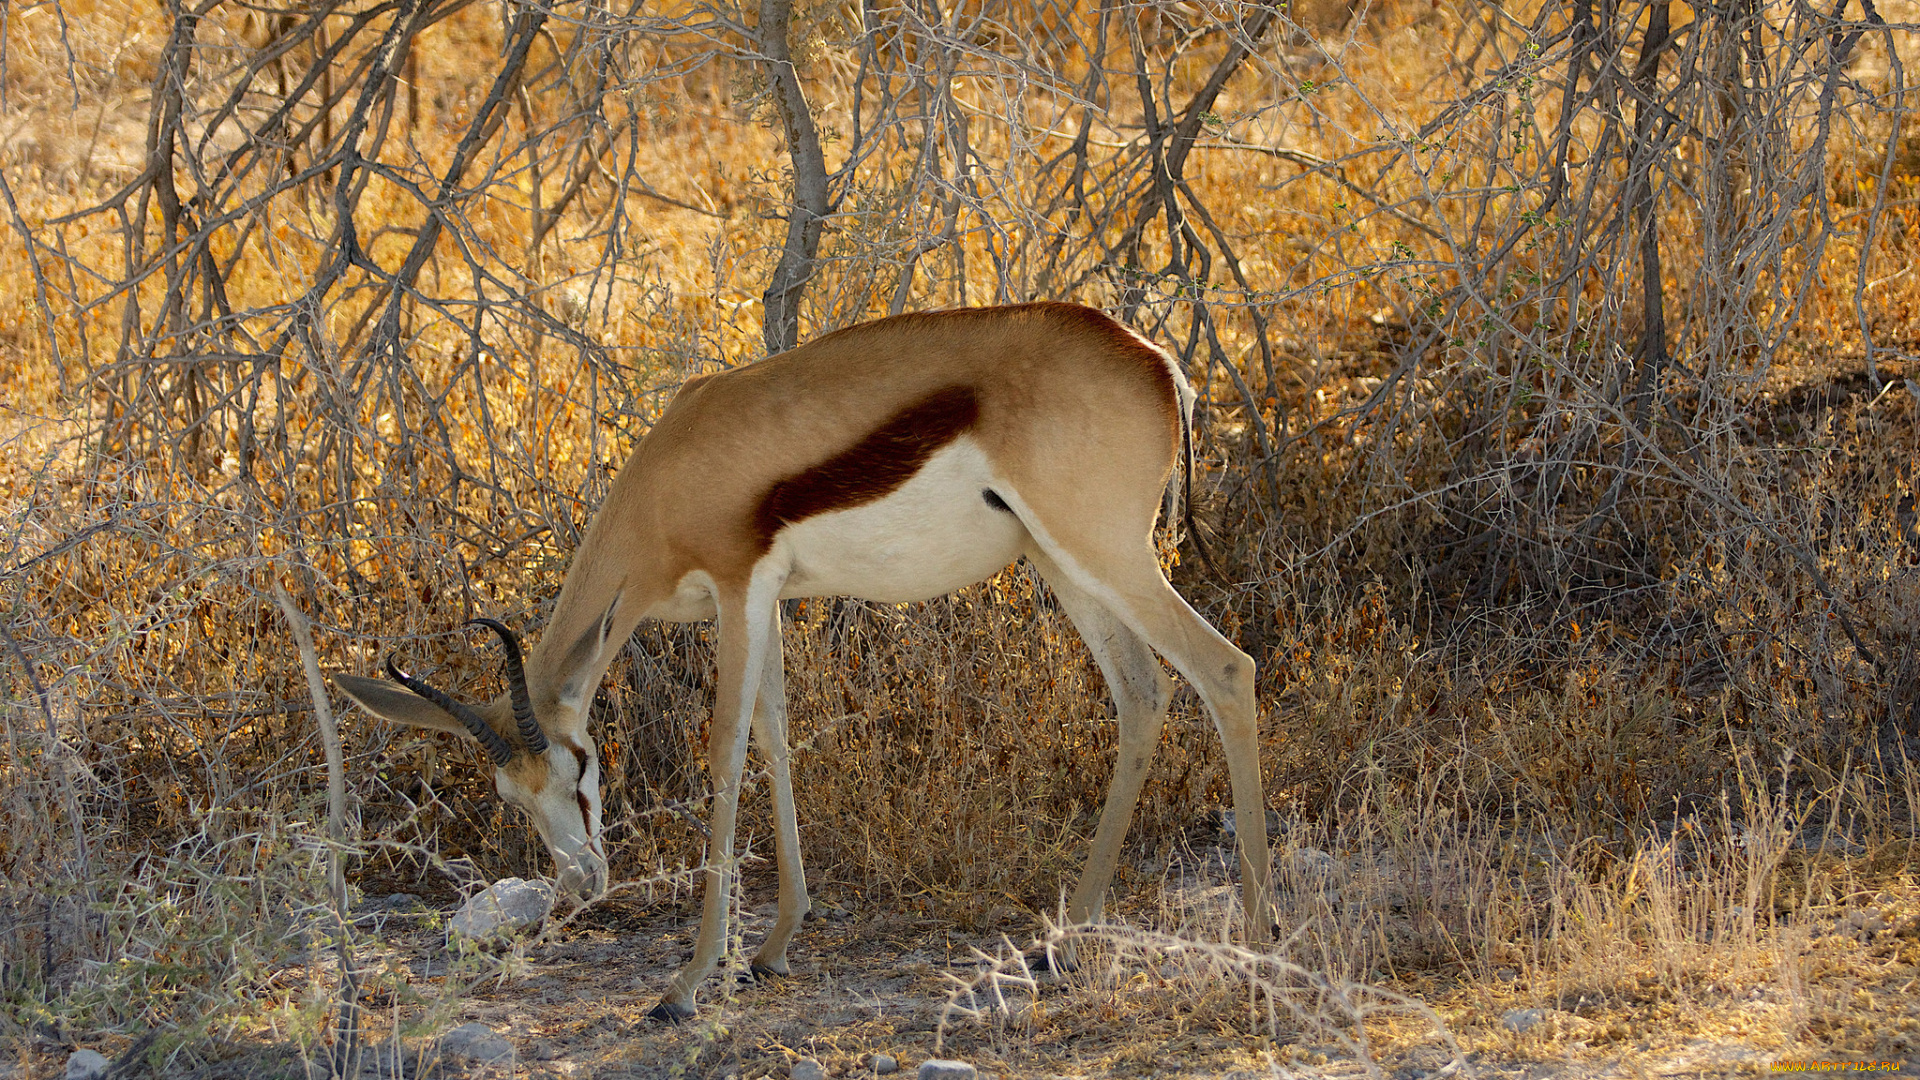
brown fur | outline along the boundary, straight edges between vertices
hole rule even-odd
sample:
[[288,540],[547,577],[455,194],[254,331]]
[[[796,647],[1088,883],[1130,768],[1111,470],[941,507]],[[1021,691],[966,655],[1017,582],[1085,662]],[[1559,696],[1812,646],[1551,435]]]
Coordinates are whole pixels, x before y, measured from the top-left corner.
[[1067,303],[1042,303],[1024,306],[1044,311],[1051,320],[1073,325],[1101,343],[1117,355],[1124,356],[1136,363],[1140,373],[1162,403],[1169,422],[1179,428],[1184,426],[1178,395],[1171,373],[1159,352],[1141,341],[1110,317],[1097,309]]
[[550,774],[544,757],[527,753],[518,753],[500,768],[516,781],[525,786],[530,795],[537,795],[544,790],[549,780]]
[[[570,645],[593,633],[611,596],[621,595],[611,639],[621,641],[643,614],[693,571],[707,572],[725,595],[741,590],[774,533],[793,521],[883,496],[913,475],[931,454],[963,433],[975,440],[1037,514],[1037,523],[1070,543],[1105,548],[1143,544],[1181,445],[1181,402],[1164,354],[1100,311],[1062,302],[903,315],[836,331],[766,360],[688,381],[633,451],[575,557],[551,620],[527,664],[537,709],[570,677],[596,683],[604,667],[576,672]],[[1126,537],[1082,530],[1117,518],[1131,522]]]

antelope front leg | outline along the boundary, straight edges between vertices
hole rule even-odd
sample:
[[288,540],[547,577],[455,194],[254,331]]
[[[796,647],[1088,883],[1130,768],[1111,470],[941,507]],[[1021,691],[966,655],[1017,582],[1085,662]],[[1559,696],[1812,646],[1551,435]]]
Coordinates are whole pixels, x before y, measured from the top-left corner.
[[752,712],[763,665],[767,662],[769,618],[751,602],[756,589],[746,597],[719,598],[716,703],[707,758],[714,791],[701,927],[690,961],[673,977],[660,1003],[648,1015],[653,1018],[677,1022],[694,1016],[696,988],[713,972],[726,950],[732,884],[735,874],[734,835]]

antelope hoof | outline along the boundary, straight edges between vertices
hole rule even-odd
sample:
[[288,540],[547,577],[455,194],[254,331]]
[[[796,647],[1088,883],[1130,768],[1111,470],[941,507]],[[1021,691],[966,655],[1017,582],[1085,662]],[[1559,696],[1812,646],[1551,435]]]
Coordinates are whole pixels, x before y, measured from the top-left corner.
[[1042,948],[1028,959],[1028,968],[1035,972],[1051,972],[1057,974],[1065,974],[1077,970],[1077,962],[1064,950]]
[[695,1015],[695,1009],[689,1005],[674,1003],[664,999],[646,1014],[648,1019],[671,1024],[680,1024],[691,1020]]
[[775,983],[782,980],[787,976],[788,972],[758,963],[751,963],[747,972],[742,975],[739,980],[741,985]]

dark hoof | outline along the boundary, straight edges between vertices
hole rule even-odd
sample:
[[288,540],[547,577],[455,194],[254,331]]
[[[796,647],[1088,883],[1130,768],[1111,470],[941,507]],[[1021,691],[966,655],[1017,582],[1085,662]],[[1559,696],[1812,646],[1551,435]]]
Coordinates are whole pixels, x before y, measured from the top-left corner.
[[755,963],[750,965],[747,971],[739,976],[739,985],[765,984],[778,983],[786,977],[784,973],[779,972],[769,967]]
[[695,1010],[690,1006],[676,1004],[663,1000],[647,1013],[648,1019],[671,1024],[677,1024],[687,1022],[695,1016]]
[[1034,972],[1050,972],[1058,974],[1065,974],[1077,970],[1077,963],[1059,950],[1042,949],[1028,957],[1028,968]]

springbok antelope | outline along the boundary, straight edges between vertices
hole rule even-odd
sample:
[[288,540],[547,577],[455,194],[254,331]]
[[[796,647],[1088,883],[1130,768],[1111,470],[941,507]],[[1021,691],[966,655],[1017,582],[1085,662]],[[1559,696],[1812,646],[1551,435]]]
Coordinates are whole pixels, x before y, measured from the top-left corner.
[[1170,355],[1099,311],[1059,302],[898,316],[839,331],[759,363],[689,380],[626,462],[575,556],[543,638],[526,659],[506,627],[486,621],[504,642],[509,693],[470,708],[388,664],[395,683],[340,675],[337,684],[366,710],[388,721],[471,734],[493,757],[500,796],[530,813],[570,890],[598,891],[605,875],[595,746],[586,729],[589,699],[639,619],[718,620],[718,680],[708,759],[714,790],[701,931],[691,959],[673,978],[653,1016],[674,1021],[692,1016],[697,988],[719,963],[726,945],[735,824],[749,729],[771,762],[779,885],[778,918],[750,962],[754,975],[788,973],[787,944],[809,908],[789,773],[779,606],[781,598],[841,595],[888,603],[933,597],[982,580],[1024,555],[1039,571],[1091,650],[1117,704],[1119,758],[1085,871],[1065,910],[1074,922],[1097,918],[1162,728],[1172,689],[1155,651],[1194,685],[1214,719],[1225,748],[1240,842],[1243,901],[1249,927],[1264,931],[1269,865],[1256,730],[1253,661],[1192,610],[1161,573],[1151,532],[1182,444],[1191,470],[1191,390]]

